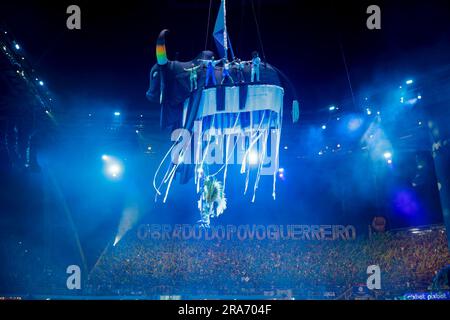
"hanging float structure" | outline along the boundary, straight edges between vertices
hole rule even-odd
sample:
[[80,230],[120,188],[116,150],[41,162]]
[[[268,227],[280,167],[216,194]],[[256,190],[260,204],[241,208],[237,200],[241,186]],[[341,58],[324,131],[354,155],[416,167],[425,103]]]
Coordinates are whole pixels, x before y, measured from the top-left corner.
[[[199,197],[198,205],[200,212],[202,225],[209,226],[210,218],[219,216],[226,208],[225,189],[229,165],[240,165],[240,174],[246,174],[244,194],[251,190],[254,203],[261,176],[268,175],[272,176],[273,182],[272,198],[276,198],[276,183],[279,164],[279,150],[283,116],[284,90],[281,79],[285,76],[274,67],[265,62],[261,66],[259,82],[250,82],[251,67],[250,62],[243,64],[242,69],[236,69],[231,72],[241,72],[244,82],[234,85],[221,85],[205,88],[205,70],[201,68],[198,74],[198,90],[189,90],[189,76],[185,70],[193,65],[200,65],[203,61],[211,59],[214,54],[210,51],[203,51],[196,59],[186,62],[168,60],[165,42],[167,30],[162,30],[158,38],[156,48],[157,63],[152,69],[150,75],[150,87],[147,93],[149,100],[159,102],[161,106],[161,127],[176,129],[172,134],[173,143],[161,161],[154,175],[153,184],[156,191],[155,201],[160,195],[166,203],[173,180],[178,172],[182,184],[194,179]],[[221,58],[226,62],[229,52],[234,60],[234,55],[226,26],[226,2],[222,0],[213,35]],[[220,80],[224,67],[216,67],[214,76]],[[298,108],[298,102],[294,100],[293,106]],[[298,109],[292,113],[298,114]]]

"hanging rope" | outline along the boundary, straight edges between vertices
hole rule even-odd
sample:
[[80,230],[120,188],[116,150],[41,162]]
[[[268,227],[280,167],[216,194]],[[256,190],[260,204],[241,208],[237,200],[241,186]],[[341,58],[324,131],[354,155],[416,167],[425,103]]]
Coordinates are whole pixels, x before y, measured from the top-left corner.
[[356,111],[356,103],[352,86],[351,82],[348,68],[345,55],[343,48],[342,42],[339,39],[339,44],[342,57],[346,72],[348,82],[352,98],[353,105]]
[[251,0],[252,10],[256,26],[258,37],[260,45],[263,58],[264,62],[267,62],[265,54],[263,45],[260,31],[255,9],[254,2],[255,1]]
[[211,10],[212,4],[212,0],[210,0],[209,6],[208,17],[207,27],[206,31],[205,46],[204,51],[208,50],[207,49],[209,33],[210,25]]

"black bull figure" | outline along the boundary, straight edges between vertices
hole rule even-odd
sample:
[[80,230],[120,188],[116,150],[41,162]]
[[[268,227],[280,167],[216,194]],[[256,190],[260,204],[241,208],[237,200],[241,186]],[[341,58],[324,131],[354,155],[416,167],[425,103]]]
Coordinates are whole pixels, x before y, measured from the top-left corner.
[[[167,53],[165,43],[165,37],[169,30],[165,30],[161,31],[157,39],[156,52],[157,62],[152,68],[150,74],[150,84],[146,96],[152,102],[159,103],[161,107],[160,120],[160,124],[162,128],[170,128],[174,129],[182,127],[182,115],[183,105],[187,97],[198,101],[202,93],[202,89],[205,85],[206,69],[201,60],[210,60],[213,56],[213,52],[209,51],[203,51],[193,60],[185,62],[177,61],[172,61],[167,58]],[[281,77],[292,87],[288,79],[283,75],[281,71],[267,63],[262,63],[260,69],[260,82],[263,84],[277,85],[283,87]],[[203,64],[197,73],[198,79],[198,90],[190,91],[190,86],[189,73],[184,70],[192,67],[192,64],[196,65]],[[196,111],[193,107],[188,113],[185,128],[191,129],[196,115]],[[244,81],[249,84],[251,75],[251,68],[250,64],[246,64],[243,71]],[[217,83],[220,83],[222,76],[222,68],[219,67],[215,69],[215,75]],[[238,68],[231,68],[231,75],[233,79],[237,79]]]
[[[196,119],[198,106],[205,83],[206,73],[206,67],[202,66],[198,71],[197,75],[198,79],[198,90],[190,91],[190,84],[189,73],[184,70],[190,68],[195,65],[203,64],[201,60],[210,60],[213,56],[213,52],[209,51],[203,51],[193,60],[185,62],[175,61],[168,60],[165,42],[165,38],[168,30],[161,31],[158,37],[156,47],[156,54],[157,62],[152,68],[150,74],[150,84],[146,96],[152,102],[159,103],[161,108],[160,117],[160,126],[164,129],[171,129],[184,128],[191,130]],[[285,75],[279,70],[267,63],[262,63],[260,67],[260,84],[266,84],[277,85],[283,88],[281,78],[288,84],[292,92],[294,99],[296,95],[292,85]],[[193,175],[193,166],[189,165],[181,164],[177,171],[181,175],[180,180],[181,183],[187,183]],[[251,77],[251,66],[246,63],[243,73],[245,84],[249,84]],[[187,114],[186,121],[183,126],[183,107],[184,103],[189,97],[191,102]],[[215,70],[216,83],[220,83],[222,76],[222,68],[218,66]],[[233,79],[238,79],[237,74],[237,68],[231,68],[230,72]]]

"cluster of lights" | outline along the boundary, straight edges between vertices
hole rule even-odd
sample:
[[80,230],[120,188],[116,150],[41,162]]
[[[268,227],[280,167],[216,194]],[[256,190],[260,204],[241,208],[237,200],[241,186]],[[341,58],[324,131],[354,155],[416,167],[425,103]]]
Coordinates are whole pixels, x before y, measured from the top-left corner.
[[[17,74],[23,78],[29,85],[33,86],[35,85],[30,77],[29,79],[25,69],[22,65],[22,63],[25,59],[22,52],[22,47],[16,40],[9,41],[6,37],[4,42],[2,39],[2,48],[6,56],[10,61],[12,65],[20,66],[18,67],[23,70],[16,70]],[[45,99],[40,99],[42,103],[44,108],[48,108],[45,104],[44,100],[53,101],[49,96],[49,92],[42,92],[39,90],[37,90],[45,95]],[[44,81],[35,78],[36,84],[42,87],[46,86],[45,85]],[[7,31],[1,32],[5,35],[9,35]],[[46,109],[45,113],[49,114],[48,110]],[[29,74],[33,73],[35,71],[31,71]],[[9,46],[11,48],[8,50]]]
[[[348,121],[348,128],[351,132],[360,129],[365,120],[362,116],[356,116]],[[364,106],[364,114],[369,117],[375,115],[380,119],[381,114],[381,110],[376,110],[373,105],[368,105],[369,97],[364,97],[366,106]],[[400,101],[402,104],[409,105],[413,105],[423,98],[422,94],[418,92],[411,98],[405,98],[406,96],[402,94]],[[392,152],[388,150],[381,153],[382,157],[388,165],[393,165],[393,157]],[[320,156],[331,150],[333,152],[341,150],[341,145],[339,142],[334,149],[327,146],[323,149],[319,150],[317,154]],[[416,83],[413,79],[408,79],[398,88],[403,89]],[[330,105],[328,109],[330,113],[339,109],[334,105]],[[328,122],[321,125],[321,130],[326,130],[328,126]],[[335,117],[334,118],[337,121],[341,120],[339,116]],[[370,134],[369,138],[374,140],[374,135]],[[422,126],[422,121],[417,121],[418,125]],[[378,152],[378,158],[380,154]]]
[[[401,104],[412,105],[416,104],[418,101],[422,99],[422,97],[421,93],[418,93],[417,96],[406,100],[403,94],[400,98],[400,102]],[[406,85],[409,86],[413,84],[415,80],[409,79],[405,81]],[[403,89],[403,86],[399,86],[400,89]]]

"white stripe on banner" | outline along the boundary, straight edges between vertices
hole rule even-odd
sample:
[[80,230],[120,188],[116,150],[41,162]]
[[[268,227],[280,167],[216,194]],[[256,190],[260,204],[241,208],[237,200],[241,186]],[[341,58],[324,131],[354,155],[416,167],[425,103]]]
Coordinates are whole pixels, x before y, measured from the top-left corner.
[[280,114],[283,104],[284,89],[280,87],[273,85],[250,85],[248,88],[247,98],[244,109],[239,110],[239,87],[225,87],[225,109],[223,110],[217,111],[216,95],[216,88],[203,89],[197,116],[197,120],[215,114],[237,113],[244,112],[270,110]]

